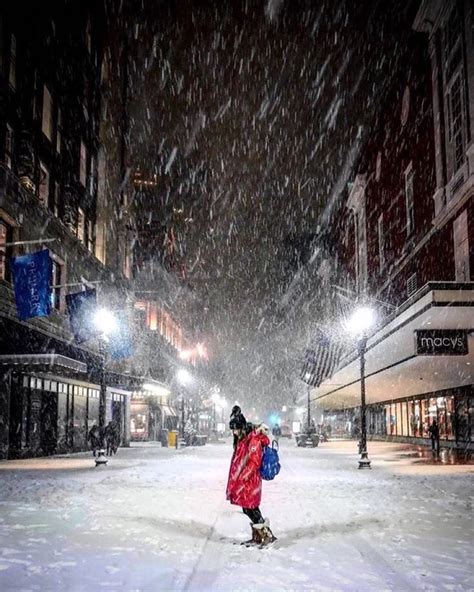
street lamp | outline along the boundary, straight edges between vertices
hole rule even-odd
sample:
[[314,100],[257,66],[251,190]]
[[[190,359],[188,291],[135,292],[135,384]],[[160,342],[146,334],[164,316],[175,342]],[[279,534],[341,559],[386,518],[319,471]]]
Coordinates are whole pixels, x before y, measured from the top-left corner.
[[107,384],[106,379],[106,363],[107,347],[109,336],[115,332],[118,328],[118,323],[116,318],[111,311],[101,308],[96,311],[93,317],[93,324],[98,331],[99,355],[100,394],[99,403],[99,428],[100,448],[98,455],[95,459],[96,466],[107,464],[108,460],[105,455],[104,446],[106,411]]
[[371,468],[371,462],[368,458],[367,447],[366,405],[365,378],[365,357],[367,341],[368,337],[367,332],[375,324],[375,312],[369,307],[365,306],[361,306],[354,311],[346,323],[346,327],[349,332],[355,335],[357,339],[358,351],[360,358],[361,405],[361,434],[359,444],[359,452],[361,456],[359,463],[359,469]]

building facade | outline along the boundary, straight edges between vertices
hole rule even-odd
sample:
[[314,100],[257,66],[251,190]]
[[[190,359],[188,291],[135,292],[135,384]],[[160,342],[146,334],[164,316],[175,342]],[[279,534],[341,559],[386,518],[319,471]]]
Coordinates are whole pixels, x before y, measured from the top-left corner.
[[[353,298],[369,302],[377,309],[378,323],[368,336],[366,359],[369,432],[383,436],[424,440],[434,419],[439,423],[442,438],[448,444],[470,444],[474,439],[474,248],[474,126],[474,16],[472,3],[464,0],[450,2],[422,0],[404,51],[408,58],[404,67],[393,73],[370,136],[362,149],[352,183],[336,215],[340,221],[335,232],[335,250],[339,283]],[[357,423],[357,408],[360,403],[360,378],[359,361],[354,342],[347,337],[346,352],[334,374],[313,391],[313,398],[340,427],[349,412]]]
[[[102,93],[105,29],[105,10],[103,2],[89,2],[67,7],[67,20],[61,3],[40,6],[33,3],[20,3],[0,6],[0,458],[21,457],[87,449],[89,429],[99,421],[100,357],[96,340],[79,345],[74,342],[66,315],[66,295],[94,285],[98,290],[100,302],[109,301],[113,307],[122,308],[128,295],[120,265],[108,259],[98,234],[100,194],[104,179],[100,177]],[[19,321],[16,311],[10,257],[48,248],[52,263],[51,289],[52,311],[48,317]],[[127,445],[130,438],[130,382],[126,375],[107,372],[106,422],[114,418],[120,427],[122,445]],[[113,229],[115,216],[108,219],[108,228]]]

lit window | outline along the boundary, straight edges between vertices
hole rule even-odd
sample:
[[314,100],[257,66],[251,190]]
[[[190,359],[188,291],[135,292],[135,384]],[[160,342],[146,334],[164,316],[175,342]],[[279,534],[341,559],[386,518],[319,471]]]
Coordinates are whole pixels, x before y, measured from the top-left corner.
[[405,172],[405,188],[406,210],[406,214],[407,222],[406,226],[407,232],[407,236],[410,236],[413,232],[415,227],[414,204],[414,172],[413,167],[411,162]]
[[60,192],[60,186],[59,182],[55,182],[54,187],[54,193],[52,206],[52,210],[55,216],[58,217],[59,215]]
[[44,163],[40,162],[40,168],[39,172],[40,174],[38,192],[38,196],[41,203],[46,206],[48,205],[49,191],[49,171]]
[[16,90],[16,53],[17,55],[16,39],[15,35],[12,34],[10,38],[10,52],[9,75],[9,83],[12,88]]
[[87,223],[87,247],[90,252],[94,252],[94,226],[93,222],[90,218]]
[[80,149],[80,173],[79,178],[80,176],[80,182],[84,187],[86,186],[87,164],[87,151],[85,143],[81,140]]
[[12,164],[14,144],[14,134],[13,129],[8,123],[6,127],[5,144],[5,163],[8,168],[12,170]]
[[43,97],[42,120],[42,131],[47,138],[51,141],[53,132],[52,117],[52,98],[50,92],[45,84],[43,87]]
[[83,209],[82,208],[78,208],[77,229],[77,238],[82,242],[86,241],[85,240],[85,214]]
[[61,306],[61,284],[63,276],[63,264],[56,259],[57,258],[52,257],[52,265],[51,288],[51,306],[57,310],[60,310]]

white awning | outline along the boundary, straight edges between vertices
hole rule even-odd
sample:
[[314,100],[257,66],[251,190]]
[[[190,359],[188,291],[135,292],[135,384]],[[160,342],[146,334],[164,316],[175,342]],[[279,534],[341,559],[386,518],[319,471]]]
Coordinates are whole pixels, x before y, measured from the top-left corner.
[[178,415],[177,414],[174,409],[168,406],[164,405],[160,406],[160,408],[162,410],[163,416],[164,417],[175,417]]
[[51,368],[56,367],[62,367],[80,373],[87,373],[87,365],[84,363],[62,355],[50,353],[51,354],[22,354],[0,355],[0,365],[12,366],[33,367],[41,366],[42,368],[47,367]]
[[[454,282],[451,289],[446,283],[439,289],[433,284],[434,289],[421,291],[419,298],[402,309],[368,340],[366,356],[366,403],[372,403],[425,394],[452,388],[474,384],[474,283],[464,284],[458,288]],[[325,380],[319,387],[312,390],[312,400],[317,399],[321,407],[328,409],[338,409],[348,406],[360,405],[360,363],[358,353],[354,352],[341,361],[339,368],[330,379]],[[415,337],[418,330],[450,330],[462,330],[467,331],[468,355],[417,355]]]

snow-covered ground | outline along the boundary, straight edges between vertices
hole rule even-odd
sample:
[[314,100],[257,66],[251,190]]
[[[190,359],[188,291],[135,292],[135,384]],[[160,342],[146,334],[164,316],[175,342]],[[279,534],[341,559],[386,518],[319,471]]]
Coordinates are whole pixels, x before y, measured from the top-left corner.
[[0,463],[0,591],[83,591],[118,590],[155,592],[161,590],[244,591],[283,590],[344,591],[474,590],[474,534],[472,514],[473,467],[416,464],[403,445],[368,443],[373,470],[358,471],[355,442],[331,442],[314,449],[297,449],[292,441],[281,446],[282,471],[275,481],[264,484],[262,511],[270,517],[278,542],[264,550],[241,547],[238,542],[249,537],[248,519],[225,500],[225,486],[231,451],[231,444],[216,444],[194,449],[173,450],[146,445],[121,450],[106,468],[94,469],[91,457],[84,455]]

